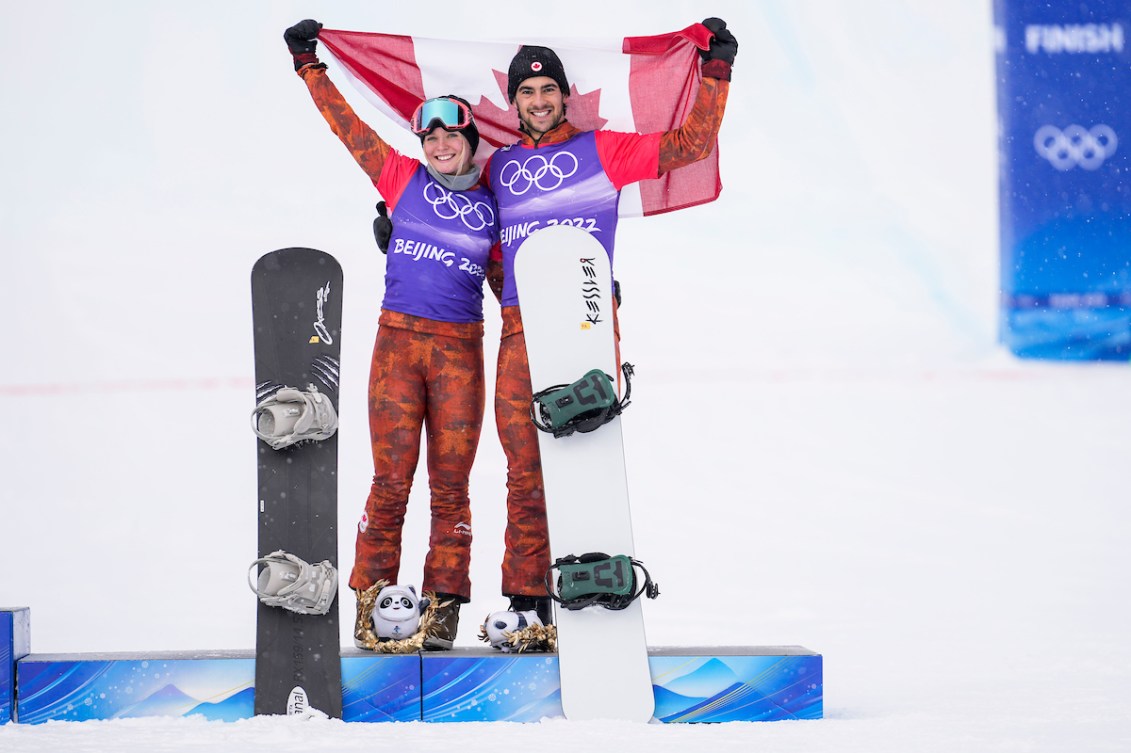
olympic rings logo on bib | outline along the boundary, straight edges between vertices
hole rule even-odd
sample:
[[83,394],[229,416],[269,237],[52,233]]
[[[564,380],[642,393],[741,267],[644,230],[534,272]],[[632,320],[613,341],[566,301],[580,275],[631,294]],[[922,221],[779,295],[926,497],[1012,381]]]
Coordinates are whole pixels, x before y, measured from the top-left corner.
[[552,191],[561,186],[565,180],[577,172],[579,165],[578,157],[568,151],[560,151],[548,159],[544,155],[536,154],[529,157],[523,162],[512,160],[503,166],[499,173],[499,182],[515,196],[521,196],[535,186],[542,191]]
[[1115,153],[1118,143],[1118,139],[1113,129],[1107,125],[1101,124],[1088,129],[1074,123],[1063,130],[1051,125],[1046,125],[1037,130],[1033,143],[1038,154],[1049,161],[1054,168],[1060,171],[1068,171],[1078,166],[1086,170],[1097,170],[1108,157]]
[[441,219],[450,220],[459,218],[470,231],[478,231],[495,224],[495,212],[487,202],[475,201],[460,193],[450,191],[435,183],[429,182],[424,186],[423,197],[432,207],[435,214]]

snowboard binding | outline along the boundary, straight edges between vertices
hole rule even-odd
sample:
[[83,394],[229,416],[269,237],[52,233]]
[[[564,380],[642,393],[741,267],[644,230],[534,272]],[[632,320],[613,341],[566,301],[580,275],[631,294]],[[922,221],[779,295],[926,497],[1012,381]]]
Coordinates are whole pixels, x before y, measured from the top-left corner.
[[632,364],[624,363],[621,368],[625,381],[625,393],[623,399],[617,400],[617,391],[611,376],[598,369],[591,370],[574,383],[551,386],[533,395],[531,406],[531,420],[539,430],[552,434],[557,438],[569,436],[575,432],[588,433],[613,420],[630,404],[631,380],[634,370]]
[[314,384],[309,384],[307,392],[284,386],[259,402],[252,414],[252,428],[256,435],[274,449],[279,450],[306,440],[321,440],[331,437],[337,430],[338,418],[331,400],[320,392]]
[[[338,584],[337,570],[328,560],[312,565],[298,557],[282,550],[278,550],[254,561],[249,568],[249,586],[265,605],[282,608],[299,614],[324,615],[328,613],[336,595]],[[252,574],[259,565],[264,566],[253,581]]]
[[[545,578],[546,590],[550,597],[567,610],[579,610],[589,606],[600,606],[613,611],[623,610],[642,595],[654,600],[659,594],[659,586],[652,581],[646,568],[637,560],[626,555],[610,556],[599,551],[578,556],[570,555],[556,560],[547,571]],[[642,577],[642,584],[636,573],[638,569]],[[555,584],[554,573],[555,569],[558,573]]]

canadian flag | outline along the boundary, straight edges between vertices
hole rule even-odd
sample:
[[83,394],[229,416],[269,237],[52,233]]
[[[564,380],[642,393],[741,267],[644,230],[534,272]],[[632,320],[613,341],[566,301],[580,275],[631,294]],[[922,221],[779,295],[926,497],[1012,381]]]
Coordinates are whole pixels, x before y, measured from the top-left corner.
[[[645,133],[662,132],[679,127],[693,105],[701,81],[699,49],[707,49],[712,33],[699,23],[685,29],[661,35],[610,40],[526,40],[522,43],[444,40],[389,34],[322,29],[318,37],[361,93],[374,106],[407,129],[409,119],[420,101],[452,93],[470,101],[482,141],[475,159],[482,161],[496,148],[518,141],[518,111],[507,99],[507,69],[520,44],[538,44],[552,48],[561,59],[571,87],[567,110],[569,121],[582,130],[604,129]],[[624,189],[621,194],[620,211],[621,216],[653,215],[713,201],[721,191],[717,144],[705,160]]]

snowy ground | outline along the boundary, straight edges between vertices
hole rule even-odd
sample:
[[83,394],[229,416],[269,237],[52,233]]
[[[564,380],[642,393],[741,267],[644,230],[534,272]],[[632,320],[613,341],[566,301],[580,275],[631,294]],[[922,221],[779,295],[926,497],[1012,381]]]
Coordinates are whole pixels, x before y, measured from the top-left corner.
[[[587,2],[480,17],[469,7],[392,9],[354,1],[160,5],[4,2],[16,67],[5,90],[16,111],[0,121],[0,139],[11,146],[0,179],[5,319],[12,324],[0,400],[8,429],[0,441],[5,479],[0,605],[31,607],[33,652],[250,648],[256,612],[243,575],[254,554],[254,441],[246,425],[252,402],[248,270],[260,253],[289,244],[325,248],[341,258],[347,277],[341,455],[340,560],[352,564],[353,529],[369,480],[363,389],[381,290],[381,259],[368,235],[375,195],[291,76],[279,35],[293,21],[312,15],[331,26],[439,36],[518,37],[536,28],[559,36],[656,34],[714,14],[727,19],[742,44],[722,143],[724,194],[714,205],[621,225],[616,268],[625,288],[624,353],[638,368],[625,432],[639,555],[664,587],[661,599],[644,607],[652,645],[803,645],[825,655],[824,721],[686,726],[598,724],[364,725],[265,718],[229,724],[190,719],[0,727],[2,751],[236,751],[524,749],[835,751],[1128,751],[1131,739],[1126,469],[1131,403],[1126,366],[1020,363],[995,346],[997,266],[991,12],[988,2],[831,4],[814,0],[696,3],[667,1],[646,6]],[[473,645],[475,620],[499,606],[504,459],[488,423],[473,478],[475,592],[459,643]],[[419,573],[426,536],[426,498],[415,493],[406,532],[405,580]],[[487,361],[495,355],[497,309],[488,306]]]

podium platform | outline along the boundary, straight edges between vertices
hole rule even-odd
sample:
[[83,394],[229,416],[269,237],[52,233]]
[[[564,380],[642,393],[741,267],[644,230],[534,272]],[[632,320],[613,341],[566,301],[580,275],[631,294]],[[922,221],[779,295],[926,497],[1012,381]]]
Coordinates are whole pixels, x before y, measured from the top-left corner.
[[[143,717],[200,715],[208,719],[230,721],[254,716],[254,651],[140,652],[89,654],[29,654],[28,610],[0,611],[0,658],[10,657],[0,665],[0,715],[9,710],[5,718],[22,724]],[[489,648],[460,648],[449,651],[399,655],[376,654],[352,648],[342,649],[343,719],[350,722],[426,721],[439,723],[496,721],[533,722],[562,715],[556,654],[503,654]],[[737,647],[670,647],[649,649],[649,659],[656,702],[655,720],[666,723],[761,721],[823,718],[822,655],[799,646]]]
[[14,720],[15,704],[15,682],[16,662],[30,652],[30,610],[24,606],[15,608],[0,608],[0,726]]

